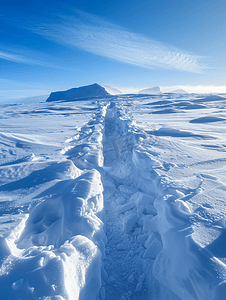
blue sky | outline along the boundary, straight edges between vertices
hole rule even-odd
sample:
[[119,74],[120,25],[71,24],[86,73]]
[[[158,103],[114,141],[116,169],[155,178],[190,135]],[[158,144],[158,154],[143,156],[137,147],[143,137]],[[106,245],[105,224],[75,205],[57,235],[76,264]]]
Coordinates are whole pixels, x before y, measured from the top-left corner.
[[141,89],[146,87],[161,86],[163,90],[172,86],[179,86],[190,91],[202,91],[204,86],[206,91],[226,91],[226,20],[226,0],[177,0],[162,0],[154,1],[150,0],[110,1],[97,0],[93,1],[84,0],[66,1],[1,0],[0,5],[0,97],[6,99],[47,94],[52,91],[66,89],[96,82],[102,85],[113,86],[125,91]]

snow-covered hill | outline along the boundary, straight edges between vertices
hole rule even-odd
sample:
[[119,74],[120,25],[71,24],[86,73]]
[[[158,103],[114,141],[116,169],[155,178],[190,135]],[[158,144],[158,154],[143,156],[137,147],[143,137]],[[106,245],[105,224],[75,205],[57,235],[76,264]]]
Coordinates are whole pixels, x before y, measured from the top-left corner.
[[50,102],[34,104],[6,105],[1,107],[0,140],[1,144],[0,167],[0,262],[0,283],[1,299],[90,300],[221,300],[225,299],[226,281],[225,223],[226,207],[226,163],[225,128],[226,122],[225,97],[213,95],[206,97],[190,95],[162,94],[150,96],[131,95],[74,102]]
[[96,83],[94,84],[77,88],[73,88],[66,91],[64,91],[52,92],[46,101],[48,102],[53,101],[60,101],[58,100],[70,101],[77,100],[83,98],[88,99],[86,98],[97,97],[103,97],[109,95],[105,88]]

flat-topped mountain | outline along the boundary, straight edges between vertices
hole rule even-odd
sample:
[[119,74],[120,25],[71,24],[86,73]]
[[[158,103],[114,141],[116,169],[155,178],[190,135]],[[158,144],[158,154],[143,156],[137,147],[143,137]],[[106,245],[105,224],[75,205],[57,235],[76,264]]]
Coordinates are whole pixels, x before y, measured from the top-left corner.
[[59,100],[71,101],[81,99],[83,98],[98,97],[108,96],[109,94],[105,89],[105,88],[101,86],[96,83],[94,83],[94,84],[77,88],[73,88],[65,91],[62,91],[52,92],[46,101],[48,102],[53,101],[61,101]]

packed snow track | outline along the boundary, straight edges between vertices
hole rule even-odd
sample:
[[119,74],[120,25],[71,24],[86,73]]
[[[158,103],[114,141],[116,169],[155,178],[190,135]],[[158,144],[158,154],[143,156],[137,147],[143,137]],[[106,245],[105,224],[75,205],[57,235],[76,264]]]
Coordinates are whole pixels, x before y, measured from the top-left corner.
[[222,134],[226,119],[224,114],[225,98],[211,96],[207,97],[195,96],[158,95],[154,96],[124,96],[86,101],[45,103],[3,107],[4,119],[1,125],[0,139],[2,152],[0,164],[1,183],[0,187],[1,207],[0,224],[0,283],[1,299],[92,300],[226,300],[226,246],[225,239],[226,187],[225,183],[226,159],[226,146]]

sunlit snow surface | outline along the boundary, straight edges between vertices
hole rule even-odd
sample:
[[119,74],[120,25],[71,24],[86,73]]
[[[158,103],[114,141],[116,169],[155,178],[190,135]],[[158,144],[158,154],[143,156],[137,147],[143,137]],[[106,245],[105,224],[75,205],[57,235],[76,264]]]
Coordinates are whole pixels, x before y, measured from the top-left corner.
[[164,94],[150,96],[144,95],[114,96],[110,99],[95,99],[82,101],[11,105],[1,106],[0,117],[0,257],[1,261],[0,276],[0,299],[16,299],[125,300],[129,299],[184,300],[225,300],[226,288],[226,150],[225,130],[226,124],[225,95],[216,96]]

